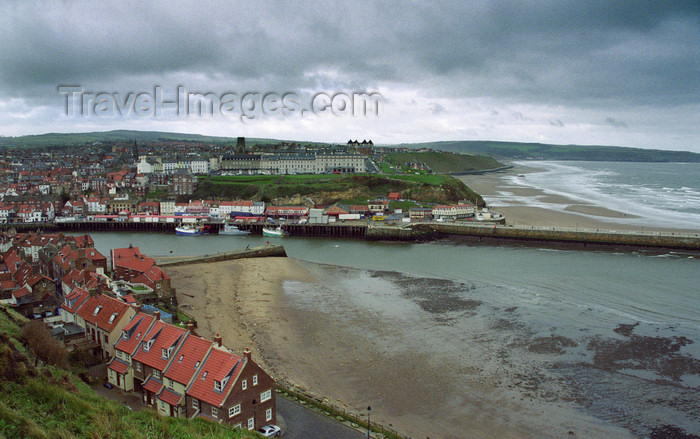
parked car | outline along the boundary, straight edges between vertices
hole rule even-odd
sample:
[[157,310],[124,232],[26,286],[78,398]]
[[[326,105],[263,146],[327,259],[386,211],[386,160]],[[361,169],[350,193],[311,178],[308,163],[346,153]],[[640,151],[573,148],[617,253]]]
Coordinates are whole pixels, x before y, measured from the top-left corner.
[[265,437],[280,437],[281,435],[281,430],[279,426],[273,424],[261,427],[258,431],[260,433]]
[[104,382],[103,386],[108,389],[113,389],[114,387],[114,385],[109,382]]

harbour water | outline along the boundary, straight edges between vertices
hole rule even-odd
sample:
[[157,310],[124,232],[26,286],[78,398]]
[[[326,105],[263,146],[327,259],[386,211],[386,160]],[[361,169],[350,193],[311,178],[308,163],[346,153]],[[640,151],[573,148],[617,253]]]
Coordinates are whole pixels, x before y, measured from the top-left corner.
[[[417,244],[300,238],[275,239],[284,244],[288,255],[308,262],[324,281],[316,284],[287,283],[285,289],[291,304],[303,315],[304,310],[342,316],[350,308],[381,317],[386,324],[401,329],[392,336],[374,334],[388,353],[397,354],[420,351],[460,368],[471,368],[486,379],[512,386],[523,395],[548,404],[567,402],[570,410],[628,430],[642,437],[667,426],[700,435],[700,343],[700,311],[698,259],[691,255],[669,253],[660,255],[488,246],[467,246],[447,241]],[[159,234],[94,233],[97,248],[108,255],[108,248],[137,245],[150,256],[185,256],[223,252],[266,243],[272,238],[219,236],[187,237]],[[549,428],[544,415],[542,428]],[[454,346],[469,346],[469,351]],[[370,329],[363,327],[365,337]]]

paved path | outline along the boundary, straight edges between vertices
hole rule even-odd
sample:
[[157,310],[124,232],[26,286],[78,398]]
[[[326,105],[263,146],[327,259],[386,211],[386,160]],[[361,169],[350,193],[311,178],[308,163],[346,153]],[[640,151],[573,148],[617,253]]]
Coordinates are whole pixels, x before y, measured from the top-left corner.
[[337,421],[314,411],[296,402],[292,401],[277,395],[277,406],[278,416],[281,416],[280,425],[283,429],[282,439],[361,439],[366,438],[366,434],[356,430]]

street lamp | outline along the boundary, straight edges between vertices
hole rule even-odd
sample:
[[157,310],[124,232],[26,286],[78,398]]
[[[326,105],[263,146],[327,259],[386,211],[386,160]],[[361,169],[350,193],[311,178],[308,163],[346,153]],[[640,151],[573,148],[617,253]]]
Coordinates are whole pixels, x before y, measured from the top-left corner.
[[371,407],[369,406],[367,407],[368,415],[368,423],[367,427],[368,429],[367,434],[367,438],[370,438],[371,428],[370,413],[371,415]]

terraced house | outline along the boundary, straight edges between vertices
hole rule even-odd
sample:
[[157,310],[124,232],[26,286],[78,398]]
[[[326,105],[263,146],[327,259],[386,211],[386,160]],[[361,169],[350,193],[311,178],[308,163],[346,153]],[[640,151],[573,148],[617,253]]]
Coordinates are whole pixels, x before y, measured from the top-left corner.
[[144,337],[133,356],[134,378],[139,384],[134,384],[142,389],[144,404],[155,405],[157,396],[160,392],[163,382],[163,373],[171,361],[173,356],[179,349],[186,337],[186,330],[166,323],[160,320],[160,313],[156,311],[154,315],[156,320]]
[[195,378],[186,391],[187,406],[186,411],[188,418],[201,417],[231,425],[237,428],[257,429],[267,424],[276,423],[276,409],[274,380],[268,375],[252,360],[250,351],[246,349],[243,357],[218,349],[212,349],[201,366]]
[[195,335],[193,325],[189,324],[187,330],[160,321],[158,311],[152,316],[139,311],[124,328],[114,347],[116,353],[108,368],[108,381],[125,391],[137,391],[142,393],[144,403],[156,407],[158,413],[164,416],[187,418],[201,417],[240,428],[256,429],[276,421],[276,409],[274,380],[252,360],[250,351],[246,349],[242,357],[234,354],[222,344],[221,337],[217,336],[213,342]]
[[121,336],[115,345],[115,356],[108,366],[108,378],[109,382],[125,391],[141,391],[141,382],[138,382],[139,387],[135,387],[133,360],[133,356],[139,347],[141,342],[155,321],[155,317],[144,313],[139,312],[123,329]]

